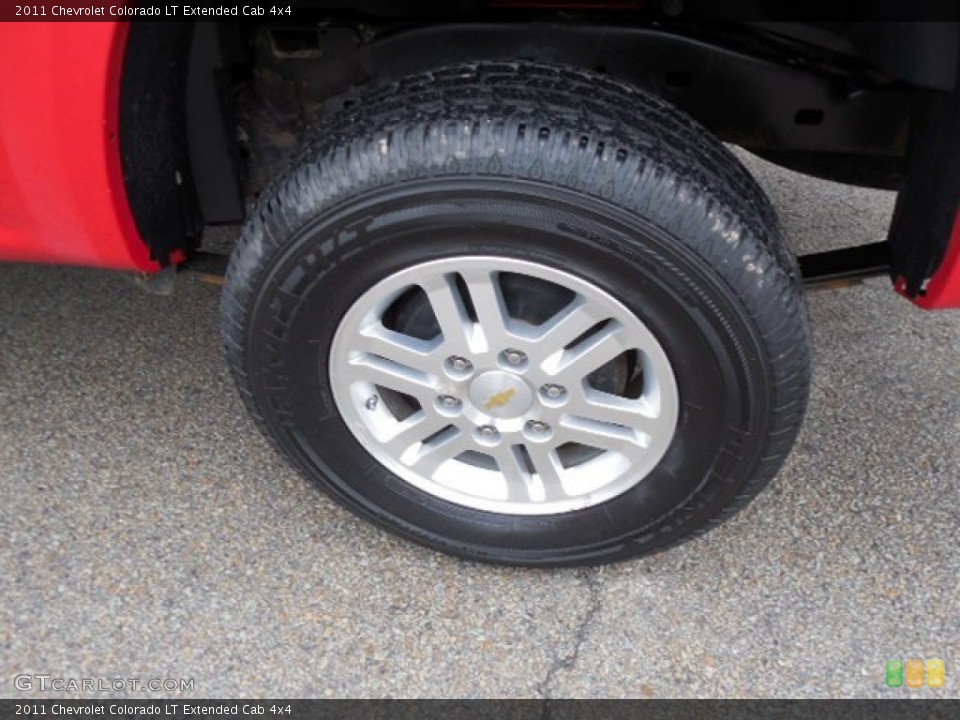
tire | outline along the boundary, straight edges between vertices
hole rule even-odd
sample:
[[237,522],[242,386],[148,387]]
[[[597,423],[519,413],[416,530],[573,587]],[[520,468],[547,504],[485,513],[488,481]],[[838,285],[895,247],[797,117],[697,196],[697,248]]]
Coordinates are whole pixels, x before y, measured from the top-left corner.
[[[241,394],[262,430],[307,477],[354,513],[408,539],[450,554],[480,561],[535,566],[600,564],[650,553],[695,537],[730,517],[769,483],[784,461],[799,430],[807,401],[810,366],[809,326],[795,262],[783,243],[775,212],[759,186],[726,148],[685,114],[641,90],[591,72],[531,63],[484,63],[447,68],[382,87],[322,129],[296,162],[262,194],[229,264],[222,304],[227,357]],[[507,450],[458,456],[454,463],[471,478],[503,477],[505,490],[479,485],[446,492],[432,465],[409,480],[373,424],[402,422],[397,402],[429,414],[450,409],[352,379],[369,362],[385,372],[380,356],[354,352],[365,325],[349,325],[362,307],[376,307],[383,327],[403,316],[405,339],[428,307],[436,325],[419,339],[455,340],[456,332],[435,334],[441,318],[415,288],[387,309],[369,293],[433,272],[458,294],[463,328],[489,311],[466,278],[486,261],[497,270],[499,301],[513,328],[527,328],[511,314],[521,305],[585,294],[619,319],[592,328],[636,329],[637,347],[562,392],[628,405],[656,399],[649,432],[626,425],[587,425],[619,434],[596,445],[574,442],[550,455],[550,468],[528,454],[541,452],[529,433],[563,434],[570,417],[546,407],[541,411],[561,424],[540,431],[526,420],[510,452],[519,465],[508,470]],[[492,403],[550,405],[544,389],[512,373],[503,352],[485,356],[451,410],[486,418]],[[487,426],[502,442],[527,414],[443,431],[482,451]],[[581,468],[582,494],[547,487],[554,469],[570,477]],[[475,399],[481,376],[517,384],[487,401]],[[642,441],[655,450],[654,466],[630,475]],[[576,340],[551,357],[578,356],[584,341]],[[356,388],[375,390],[366,402],[371,430]],[[418,446],[417,459],[441,440],[435,438]],[[611,486],[597,467],[623,482]],[[526,491],[509,485],[517,477],[528,483]],[[576,457],[568,471],[560,453]]]

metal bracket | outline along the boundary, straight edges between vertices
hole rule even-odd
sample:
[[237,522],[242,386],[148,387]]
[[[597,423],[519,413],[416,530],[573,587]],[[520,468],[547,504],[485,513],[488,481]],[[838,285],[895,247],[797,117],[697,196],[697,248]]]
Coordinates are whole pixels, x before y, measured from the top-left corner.
[[821,289],[841,287],[858,284],[865,278],[889,274],[892,259],[889,246],[885,240],[880,242],[797,256],[804,285],[809,289]]
[[177,272],[190,272],[196,274],[200,280],[213,284],[222,285],[229,260],[229,255],[225,254],[200,251],[192,251],[186,261],[177,266]]

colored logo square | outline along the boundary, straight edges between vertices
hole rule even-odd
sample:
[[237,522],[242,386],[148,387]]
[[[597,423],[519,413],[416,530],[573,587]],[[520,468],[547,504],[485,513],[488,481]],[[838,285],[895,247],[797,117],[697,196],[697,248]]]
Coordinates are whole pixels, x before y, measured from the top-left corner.
[[906,683],[907,687],[914,688],[922,687],[924,682],[924,664],[922,660],[914,659],[905,661]]
[[944,686],[945,682],[945,665],[942,659],[931,659],[926,661],[926,669],[927,685],[932,688],[940,688]]
[[901,687],[904,682],[904,665],[902,661],[898,659],[892,659],[887,661],[885,674],[886,678],[886,685],[889,687]]

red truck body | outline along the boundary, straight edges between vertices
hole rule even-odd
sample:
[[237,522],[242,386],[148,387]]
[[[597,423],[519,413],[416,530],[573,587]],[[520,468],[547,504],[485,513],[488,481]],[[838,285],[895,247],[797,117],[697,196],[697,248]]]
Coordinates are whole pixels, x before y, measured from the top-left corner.
[[13,23],[0,25],[0,64],[5,70],[0,77],[0,260],[84,265],[123,270],[154,271],[159,269],[138,233],[127,201],[119,153],[119,90],[128,24],[107,22],[77,23]]

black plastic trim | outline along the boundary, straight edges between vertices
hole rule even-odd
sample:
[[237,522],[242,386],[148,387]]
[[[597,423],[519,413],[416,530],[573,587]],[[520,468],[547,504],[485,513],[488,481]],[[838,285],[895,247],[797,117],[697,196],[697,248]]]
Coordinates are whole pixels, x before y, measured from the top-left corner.
[[230,77],[225,67],[225,54],[221,42],[224,30],[233,31],[232,27],[223,23],[199,22],[195,26],[191,51],[189,73],[187,84],[187,126],[190,161],[196,184],[200,212],[206,224],[237,222],[244,218],[244,208],[241,187],[242,167],[231,119],[234,114],[228,90]]
[[136,225],[153,258],[163,265],[169,265],[173,252],[189,247],[201,228],[187,143],[185,87],[192,30],[191,24],[182,22],[131,22],[121,82],[119,142],[126,191]]
[[894,279],[902,281],[907,296],[916,297],[922,293],[926,283],[934,274],[945,256],[953,225],[960,203],[960,90],[951,93],[927,91],[917,96],[914,122],[911,129],[906,174],[898,196],[888,237],[893,256],[892,269]]

